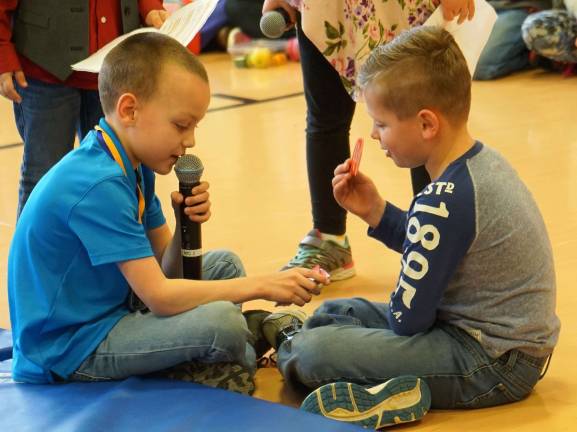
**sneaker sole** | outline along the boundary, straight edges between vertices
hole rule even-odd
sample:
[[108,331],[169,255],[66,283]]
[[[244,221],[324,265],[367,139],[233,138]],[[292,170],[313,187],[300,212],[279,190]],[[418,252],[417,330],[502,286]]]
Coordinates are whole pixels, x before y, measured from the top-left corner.
[[166,378],[188,382],[193,382],[211,387],[223,389],[252,396],[255,390],[255,386],[253,377],[249,371],[244,367],[240,365],[231,363],[185,363],[159,374]]
[[351,278],[355,276],[356,275],[356,271],[354,266],[351,266],[347,268],[341,267],[330,272],[330,280],[333,281],[339,281]]
[[340,382],[324,385],[309,395],[302,403],[301,409],[308,412],[318,414],[331,419],[352,423],[367,428],[378,429],[382,427],[419,420],[428,412],[431,404],[431,396],[427,384],[419,378],[411,376],[401,376],[374,387],[368,389],[352,383]]

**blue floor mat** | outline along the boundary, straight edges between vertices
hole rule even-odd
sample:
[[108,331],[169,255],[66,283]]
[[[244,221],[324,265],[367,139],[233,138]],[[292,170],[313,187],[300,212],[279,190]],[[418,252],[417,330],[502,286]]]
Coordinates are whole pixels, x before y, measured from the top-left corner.
[[[47,385],[37,385],[8,382],[2,382],[2,377],[10,377],[11,360],[0,361],[0,431],[57,431],[61,432],[106,431],[183,431],[232,432],[241,431],[292,432],[296,430],[321,432],[328,431],[358,431],[362,428],[334,421],[285,406],[218,389],[178,381],[132,378],[122,381],[94,383],[74,383]],[[8,347],[5,336],[0,342],[0,349]],[[8,332],[0,330],[0,339]]]

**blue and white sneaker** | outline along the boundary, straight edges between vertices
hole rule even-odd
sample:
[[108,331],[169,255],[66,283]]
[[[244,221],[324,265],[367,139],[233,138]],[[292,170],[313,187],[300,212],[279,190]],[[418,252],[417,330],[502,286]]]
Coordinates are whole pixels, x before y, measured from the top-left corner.
[[414,376],[399,376],[379,385],[369,388],[364,387],[353,383],[341,382],[332,383],[322,386],[307,396],[301,405],[301,409],[308,412],[318,414],[331,419],[352,423],[366,428],[377,429],[387,426],[419,420],[428,412],[431,404],[431,395],[427,384],[421,379]]

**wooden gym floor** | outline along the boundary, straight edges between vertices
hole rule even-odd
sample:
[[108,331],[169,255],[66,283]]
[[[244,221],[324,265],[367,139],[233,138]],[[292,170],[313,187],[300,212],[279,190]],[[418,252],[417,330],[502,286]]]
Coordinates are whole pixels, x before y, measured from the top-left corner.
[[[203,228],[204,249],[229,248],[241,256],[250,275],[276,271],[294,254],[298,242],[311,227],[304,145],[305,110],[300,69],[297,64],[263,70],[236,70],[226,55],[213,54],[203,56],[211,81],[213,95],[210,112],[199,126],[195,151],[205,165],[204,179],[210,182],[213,217]],[[560,340],[547,375],[528,399],[512,405],[474,411],[435,411],[426,416],[420,423],[401,427],[429,431],[572,431],[577,429],[577,374],[572,365],[577,357],[577,296],[576,292],[577,240],[577,79],[535,71],[529,71],[497,81],[474,83],[470,129],[475,137],[498,150],[508,158],[532,191],[545,218],[555,255],[558,287],[558,313],[563,324]],[[347,225],[358,273],[355,278],[330,285],[304,309],[311,313],[323,300],[336,297],[363,296],[373,300],[385,300],[396,283],[400,257],[366,236],[366,227],[352,216]],[[4,99],[0,99],[0,327],[10,327],[6,288],[7,257],[15,222],[19,169],[23,147],[15,128],[11,105]],[[364,136],[366,144],[361,169],[373,177],[386,199],[406,209],[411,197],[409,172],[397,168],[382,154],[377,143],[370,139],[371,123],[363,106],[359,104],[352,127],[351,140]],[[285,387],[276,369],[265,368],[258,371],[256,397],[297,407],[302,396]],[[169,194],[177,185],[176,176],[158,177],[157,191],[171,224]],[[248,303],[247,308],[272,308],[263,301]]]

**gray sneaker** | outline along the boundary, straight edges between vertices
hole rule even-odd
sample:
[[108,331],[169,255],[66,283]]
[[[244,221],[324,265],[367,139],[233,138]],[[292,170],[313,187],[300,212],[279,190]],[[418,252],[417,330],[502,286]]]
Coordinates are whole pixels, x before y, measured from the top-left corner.
[[249,395],[253,394],[255,390],[254,375],[245,366],[234,363],[214,363],[186,362],[152,375],[158,377],[196,383]]
[[353,277],[356,274],[350,246],[348,240],[345,236],[346,246],[344,247],[330,240],[323,240],[319,231],[313,228],[305,237],[299,245],[296,256],[280,270],[286,270],[295,267],[313,268],[316,264],[329,273],[331,281],[338,281]]
[[262,331],[269,344],[276,350],[281,343],[292,338],[292,336],[300,331],[307,317],[306,313],[300,310],[291,309],[273,313],[265,318],[262,323]]

